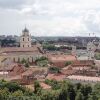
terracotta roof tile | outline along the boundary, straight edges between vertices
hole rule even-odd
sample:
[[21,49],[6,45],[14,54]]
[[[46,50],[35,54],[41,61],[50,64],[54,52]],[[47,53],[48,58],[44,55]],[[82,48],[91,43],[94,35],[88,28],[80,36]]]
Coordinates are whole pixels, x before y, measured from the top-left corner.
[[61,74],[47,74],[49,75],[45,78],[47,79],[51,79],[49,80],[55,79],[53,80],[61,81],[65,79],[67,77],[65,75]]

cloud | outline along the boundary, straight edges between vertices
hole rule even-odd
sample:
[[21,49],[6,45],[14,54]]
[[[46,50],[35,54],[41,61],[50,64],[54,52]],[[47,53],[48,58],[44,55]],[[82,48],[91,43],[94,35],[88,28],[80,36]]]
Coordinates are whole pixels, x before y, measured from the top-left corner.
[[25,0],[0,0],[0,8],[7,9],[18,9],[24,4]]
[[33,36],[34,35],[54,35],[52,36],[57,35],[61,36],[61,35],[65,36],[70,35],[79,35],[83,36],[88,34],[85,33],[92,32],[98,33],[96,34],[99,35],[100,29],[100,0],[59,0],[0,0],[0,23],[1,21],[0,28],[1,29],[0,32],[2,34],[4,34],[8,32],[10,34],[14,33],[19,35],[21,32],[21,31],[25,25],[26,24]]

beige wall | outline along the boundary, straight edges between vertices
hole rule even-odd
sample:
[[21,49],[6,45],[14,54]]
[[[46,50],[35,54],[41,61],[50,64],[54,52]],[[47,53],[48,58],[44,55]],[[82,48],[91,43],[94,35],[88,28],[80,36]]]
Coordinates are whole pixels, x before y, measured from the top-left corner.
[[26,47],[31,47],[31,37],[29,36],[21,36],[20,39],[20,47],[23,47],[21,48]]
[[[29,54],[25,55],[26,54],[21,55],[17,55],[13,54],[15,55],[8,55],[10,56],[4,55],[6,56],[0,56],[0,66],[6,65],[5,64],[10,62],[14,62],[15,59],[15,62],[22,61],[24,57],[25,60],[29,60],[29,62],[33,62],[37,59],[36,58],[43,56],[40,54],[31,54],[27,55]],[[2,62],[6,57],[7,59],[7,60],[3,62]]]

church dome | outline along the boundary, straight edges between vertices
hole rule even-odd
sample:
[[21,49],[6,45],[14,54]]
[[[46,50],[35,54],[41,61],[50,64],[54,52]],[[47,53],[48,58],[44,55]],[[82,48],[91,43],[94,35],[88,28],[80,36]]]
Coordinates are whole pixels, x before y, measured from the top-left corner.
[[22,36],[29,36],[29,31],[25,26],[25,29],[21,32],[23,33]]
[[24,32],[28,32],[29,34],[29,30],[25,27],[26,28],[22,31]]

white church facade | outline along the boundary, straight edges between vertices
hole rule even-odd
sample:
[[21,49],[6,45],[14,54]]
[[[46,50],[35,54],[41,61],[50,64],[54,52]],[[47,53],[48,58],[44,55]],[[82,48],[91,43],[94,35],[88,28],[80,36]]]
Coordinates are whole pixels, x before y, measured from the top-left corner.
[[27,47],[31,47],[31,34],[30,36],[29,31],[25,26],[25,28],[22,32],[22,34],[20,38],[20,47],[23,48]]

